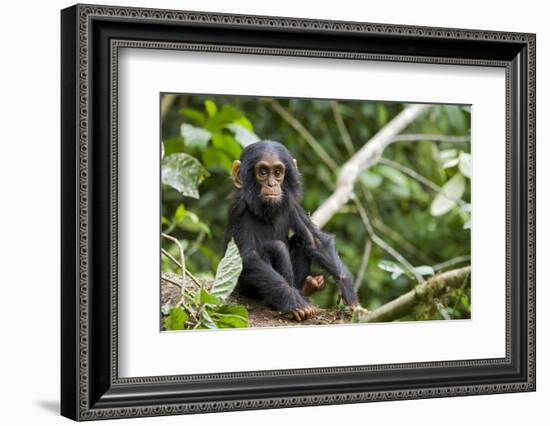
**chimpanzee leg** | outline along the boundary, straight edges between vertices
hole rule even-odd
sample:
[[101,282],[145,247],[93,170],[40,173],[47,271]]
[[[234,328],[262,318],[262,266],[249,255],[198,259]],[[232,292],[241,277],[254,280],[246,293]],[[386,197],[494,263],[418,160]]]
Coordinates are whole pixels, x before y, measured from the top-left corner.
[[274,241],[269,241],[264,243],[262,248],[263,248],[262,258],[272,266],[277,272],[283,276],[289,285],[294,285],[294,273],[288,247],[287,247],[285,243],[281,241],[276,240]]
[[311,269],[311,261],[304,251],[304,247],[303,243],[295,233],[290,240],[290,256],[292,263],[294,275],[294,280],[293,285],[299,290],[301,290],[304,284],[306,277],[310,275]]

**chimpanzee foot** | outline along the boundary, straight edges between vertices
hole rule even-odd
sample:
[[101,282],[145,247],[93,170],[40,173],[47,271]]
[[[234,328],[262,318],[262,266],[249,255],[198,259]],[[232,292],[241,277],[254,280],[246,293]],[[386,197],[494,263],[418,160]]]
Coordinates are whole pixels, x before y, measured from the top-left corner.
[[309,304],[308,305],[297,308],[296,309],[292,311],[292,314],[296,320],[301,322],[306,320],[317,313],[319,309],[313,305]]
[[311,276],[308,275],[304,280],[304,283],[302,287],[301,293],[305,296],[309,296],[316,292],[320,291],[324,288],[326,284],[325,279],[323,275]]

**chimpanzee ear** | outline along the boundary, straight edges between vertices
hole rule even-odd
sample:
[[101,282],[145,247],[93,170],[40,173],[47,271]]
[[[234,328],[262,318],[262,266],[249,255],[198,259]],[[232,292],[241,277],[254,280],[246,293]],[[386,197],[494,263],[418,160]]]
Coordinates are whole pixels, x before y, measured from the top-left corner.
[[298,164],[296,159],[294,157],[293,159],[293,163],[296,169],[298,170]]
[[239,176],[239,174],[241,163],[239,160],[234,160],[231,170],[231,176],[234,182],[234,186],[239,189],[242,188],[242,182]]

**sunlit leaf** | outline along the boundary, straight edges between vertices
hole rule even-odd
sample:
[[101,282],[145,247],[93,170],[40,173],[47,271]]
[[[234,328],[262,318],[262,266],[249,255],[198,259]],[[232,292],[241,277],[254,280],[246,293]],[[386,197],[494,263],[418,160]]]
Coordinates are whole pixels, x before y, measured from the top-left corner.
[[217,269],[215,279],[210,293],[222,299],[223,300],[229,296],[237,284],[242,268],[242,260],[237,246],[233,239],[231,239],[228,245],[224,256],[220,262]]
[[176,153],[165,157],[162,161],[162,182],[170,186],[178,191],[184,196],[195,198],[199,198],[198,186],[209,174],[208,172],[197,159],[185,153]]
[[211,315],[219,329],[220,328],[244,328],[248,327],[248,312],[243,305],[233,304],[229,304],[223,306],[215,312],[214,311]]
[[185,123],[181,125],[181,134],[184,139],[185,145],[194,148],[203,149],[207,144],[211,137],[211,133],[207,130],[200,127],[196,127]]
[[210,117],[214,116],[217,112],[217,110],[218,110],[216,105],[212,100],[208,99],[204,101],[204,103],[206,111]]
[[260,138],[256,134],[240,124],[232,123],[225,126],[234,133],[235,139],[244,147],[249,145],[260,140]]
[[188,318],[188,314],[180,307],[175,307],[170,310],[169,315],[164,320],[164,327],[168,330],[184,330],[184,325]]
[[462,174],[467,178],[471,178],[471,170],[472,166],[471,161],[471,155],[467,153],[461,152],[459,156],[459,169]]
[[440,216],[445,214],[450,211],[461,198],[463,196],[465,189],[465,179],[463,175],[459,173],[457,173],[443,186],[441,191],[434,199],[430,207],[430,213],[434,216]]

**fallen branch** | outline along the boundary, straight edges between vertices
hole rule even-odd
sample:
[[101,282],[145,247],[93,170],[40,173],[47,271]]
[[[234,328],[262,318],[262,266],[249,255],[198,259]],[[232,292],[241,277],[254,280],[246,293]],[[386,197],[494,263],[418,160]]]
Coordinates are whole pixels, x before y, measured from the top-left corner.
[[447,288],[460,288],[470,273],[471,267],[467,266],[462,268],[449,271],[436,275],[428,280],[423,284],[419,284],[412,290],[381,306],[375,310],[370,312],[360,319],[360,322],[389,322],[398,319],[411,312],[414,307],[420,303],[427,301],[432,301],[444,292]]

